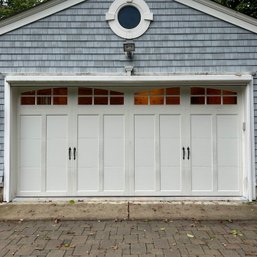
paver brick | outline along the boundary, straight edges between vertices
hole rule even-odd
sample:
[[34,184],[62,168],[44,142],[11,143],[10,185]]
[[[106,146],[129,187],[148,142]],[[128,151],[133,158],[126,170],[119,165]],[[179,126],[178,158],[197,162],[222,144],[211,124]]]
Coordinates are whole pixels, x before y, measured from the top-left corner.
[[[108,221],[101,222],[95,221],[61,221],[57,224],[52,221],[4,222],[0,223],[0,234],[4,236],[0,240],[0,257],[85,257],[177,257],[234,257],[257,256],[257,225],[255,221],[229,222],[209,221],[187,221],[181,220],[172,222],[154,221],[124,221],[120,222]],[[234,230],[240,231],[240,235],[234,235],[230,232]]]
[[65,253],[65,251],[63,250],[51,250],[46,257],[63,257]]

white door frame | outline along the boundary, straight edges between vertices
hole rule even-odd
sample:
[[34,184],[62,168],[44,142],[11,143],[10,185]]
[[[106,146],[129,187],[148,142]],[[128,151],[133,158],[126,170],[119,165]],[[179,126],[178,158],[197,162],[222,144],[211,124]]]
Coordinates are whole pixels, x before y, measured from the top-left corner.
[[253,91],[253,78],[251,74],[234,75],[181,75],[159,76],[64,76],[29,76],[11,75],[5,77],[5,116],[4,120],[5,124],[4,143],[4,201],[9,202],[15,197],[15,177],[11,174],[13,165],[15,166],[14,160],[11,159],[12,153],[13,118],[15,114],[15,107],[13,101],[13,92],[12,87],[22,87],[30,85],[36,86],[46,86],[45,82],[47,82],[51,85],[59,85],[63,86],[63,82],[65,82],[67,86],[78,86],[78,82],[86,84],[95,85],[93,84],[116,87],[117,86],[133,86],[137,85],[146,86],[156,85],[157,81],[160,86],[169,85],[185,85],[200,85],[209,86],[213,85],[220,86],[224,86],[235,85],[246,86],[244,97],[245,134],[243,142],[243,161],[244,165],[243,176],[243,198],[252,201],[255,197],[255,161],[254,126],[254,114]]

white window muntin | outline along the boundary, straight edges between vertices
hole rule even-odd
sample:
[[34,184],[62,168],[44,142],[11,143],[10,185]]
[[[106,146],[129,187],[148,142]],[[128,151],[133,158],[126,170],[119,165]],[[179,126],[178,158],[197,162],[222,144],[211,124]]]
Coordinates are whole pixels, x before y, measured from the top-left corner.
[[[108,21],[110,27],[115,34],[122,38],[128,39],[132,39],[136,38],[140,36],[146,32],[150,25],[150,23],[153,19],[153,14],[151,13],[149,8],[147,4],[142,0],[115,0],[110,7],[107,13],[106,14],[106,21]],[[127,29],[121,26],[118,20],[118,14],[120,10],[121,9],[128,5],[133,6],[138,9],[141,15],[141,20],[139,24],[135,28],[131,29]]]

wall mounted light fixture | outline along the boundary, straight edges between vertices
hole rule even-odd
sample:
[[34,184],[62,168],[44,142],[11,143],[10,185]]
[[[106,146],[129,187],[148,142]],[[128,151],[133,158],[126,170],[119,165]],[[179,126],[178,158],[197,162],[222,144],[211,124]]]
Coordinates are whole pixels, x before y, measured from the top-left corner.
[[126,41],[123,45],[123,49],[126,55],[129,59],[132,59],[133,58],[133,54],[135,50],[135,43],[132,41]]

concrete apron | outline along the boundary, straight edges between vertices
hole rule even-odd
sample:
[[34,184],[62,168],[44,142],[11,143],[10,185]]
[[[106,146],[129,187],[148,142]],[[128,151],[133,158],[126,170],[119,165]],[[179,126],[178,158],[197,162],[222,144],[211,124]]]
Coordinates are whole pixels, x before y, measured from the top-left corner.
[[166,220],[185,219],[208,220],[257,220],[257,203],[254,202],[250,203],[246,202],[206,201],[144,201],[92,201],[76,202],[72,201],[60,202],[24,202],[4,203],[0,204],[0,221],[15,220],[52,220],[56,219],[65,220],[111,220],[115,219],[122,220]]

